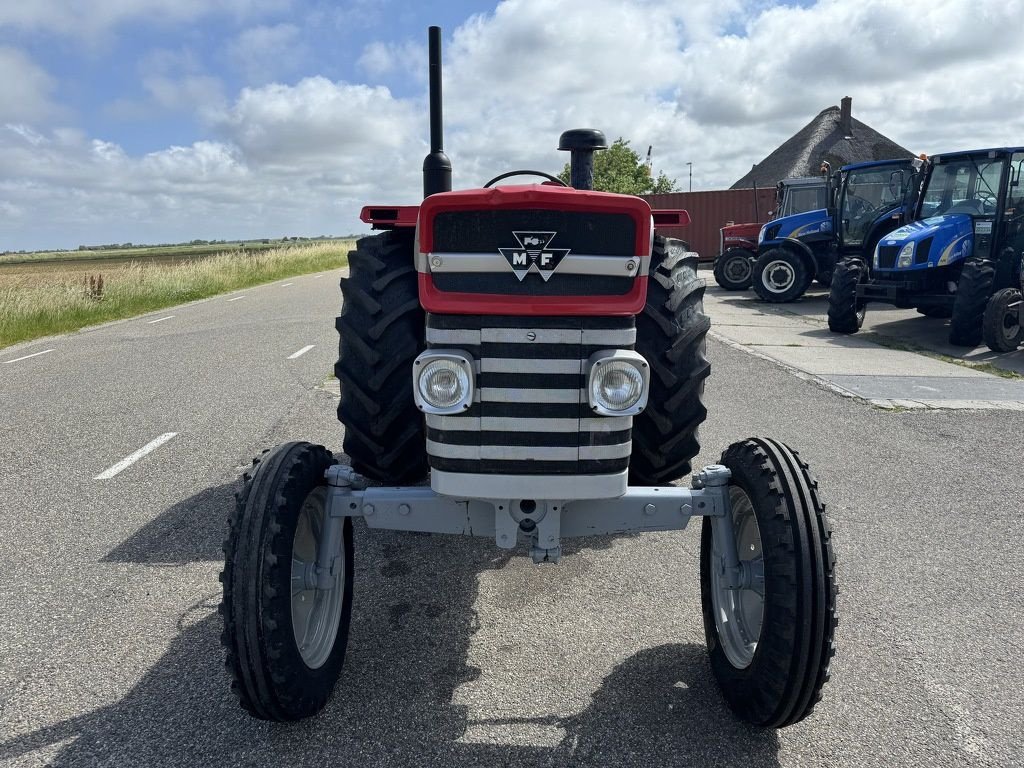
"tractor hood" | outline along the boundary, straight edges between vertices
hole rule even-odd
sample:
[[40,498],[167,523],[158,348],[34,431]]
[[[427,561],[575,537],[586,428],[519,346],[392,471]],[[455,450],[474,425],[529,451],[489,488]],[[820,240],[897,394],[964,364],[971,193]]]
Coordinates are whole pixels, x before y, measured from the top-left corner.
[[786,239],[794,239],[817,234],[827,234],[832,232],[833,226],[831,217],[826,209],[820,209],[791,215],[774,220],[762,227],[759,237],[759,245]]
[[971,251],[973,244],[973,221],[971,216],[964,214],[950,214],[937,216],[909,223],[891,232],[879,241],[875,254],[875,267],[883,269],[925,269],[950,264],[966,257]]
[[959,235],[972,233],[972,219],[969,215],[961,214],[950,214],[931,217],[923,220],[911,222],[891,232],[883,239],[886,244],[893,245],[902,244],[908,241],[921,241],[928,237],[932,237],[941,231]]

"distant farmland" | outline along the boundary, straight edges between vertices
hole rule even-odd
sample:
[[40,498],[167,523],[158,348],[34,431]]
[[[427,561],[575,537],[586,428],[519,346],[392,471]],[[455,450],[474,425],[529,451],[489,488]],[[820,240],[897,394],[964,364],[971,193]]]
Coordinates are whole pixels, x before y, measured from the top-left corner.
[[64,252],[52,254],[13,254],[0,258],[0,348],[43,336],[72,331],[94,324],[127,317],[290,276],[339,268],[347,264],[347,253],[354,243],[352,239],[259,243],[202,245]]
[[350,238],[317,238],[296,240],[264,240],[126,247],[101,247],[63,251],[43,251],[27,253],[0,253],[0,272],[15,271],[96,271],[122,266],[130,262],[139,262],[145,264],[172,264],[210,257],[217,254],[252,253],[265,250],[313,245],[349,242]]

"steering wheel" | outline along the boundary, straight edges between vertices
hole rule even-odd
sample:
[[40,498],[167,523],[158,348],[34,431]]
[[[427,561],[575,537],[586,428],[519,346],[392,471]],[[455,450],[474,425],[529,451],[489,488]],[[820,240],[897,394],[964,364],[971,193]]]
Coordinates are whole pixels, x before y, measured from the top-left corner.
[[482,186],[485,188],[489,188],[499,181],[513,176],[522,175],[530,175],[542,177],[563,187],[569,186],[556,177],[544,172],[532,170],[516,170],[507,172],[493,178]]
[[848,194],[847,199],[850,210],[850,215],[852,219],[858,219],[872,212],[873,206],[863,198],[852,194]]

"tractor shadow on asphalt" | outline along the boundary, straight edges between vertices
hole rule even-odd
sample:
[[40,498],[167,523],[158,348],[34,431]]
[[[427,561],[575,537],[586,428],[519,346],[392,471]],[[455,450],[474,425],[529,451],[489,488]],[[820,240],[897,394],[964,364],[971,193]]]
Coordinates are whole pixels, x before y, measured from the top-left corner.
[[[118,701],[64,721],[0,740],[0,762],[30,758],[55,766],[102,765],[343,765],[362,766],[599,765],[603,766],[743,764],[747,766],[778,766],[778,735],[741,724],[728,712],[713,680],[703,645],[671,644],[643,649],[612,667],[582,711],[572,714],[472,719],[460,687],[477,679],[482,671],[471,663],[471,640],[481,626],[476,606],[480,579],[489,571],[505,569],[515,555],[496,549],[491,541],[369,530],[357,522],[355,607],[346,663],[333,699],[318,717],[296,724],[265,723],[249,718],[229,691],[220,644],[219,585],[211,579],[207,596],[178,619],[179,632],[160,659]],[[219,560],[226,501],[230,503],[236,484],[229,483],[179,503],[116,549],[107,560],[161,564]],[[586,578],[587,558],[569,553],[560,566],[537,571],[513,568],[499,577],[506,602],[540,577],[525,574],[548,573],[541,582]],[[611,538],[570,541],[576,551],[610,546]],[[194,523],[202,523],[187,539],[176,541],[168,534]]]

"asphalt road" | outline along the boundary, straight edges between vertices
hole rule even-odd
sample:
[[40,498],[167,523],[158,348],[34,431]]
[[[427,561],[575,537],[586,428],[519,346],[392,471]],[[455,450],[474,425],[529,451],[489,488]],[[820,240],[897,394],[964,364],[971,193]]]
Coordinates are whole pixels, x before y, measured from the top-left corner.
[[[356,603],[347,663],[334,698],[320,718],[287,727],[249,720],[229,694],[218,637],[220,545],[240,469],[262,448],[294,438],[341,446],[328,379],[336,350],[337,273],[299,278],[0,352],[0,630],[0,765],[14,765],[687,766],[1017,766],[1024,751],[1024,630],[1020,593],[1020,530],[1024,517],[1020,413],[955,411],[891,412],[838,396],[764,361],[712,341],[704,463],[711,463],[729,442],[751,435],[773,435],[798,448],[816,471],[834,523],[841,593],[838,651],[824,699],[809,720],[781,732],[761,731],[736,722],[718,696],[704,653],[697,576],[698,525],[684,532],[571,541],[559,566],[535,566],[521,552],[511,558],[488,541],[357,530]],[[95,479],[161,436],[166,441],[108,479]]]

